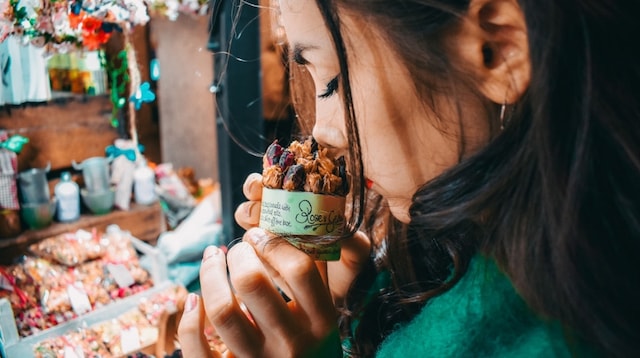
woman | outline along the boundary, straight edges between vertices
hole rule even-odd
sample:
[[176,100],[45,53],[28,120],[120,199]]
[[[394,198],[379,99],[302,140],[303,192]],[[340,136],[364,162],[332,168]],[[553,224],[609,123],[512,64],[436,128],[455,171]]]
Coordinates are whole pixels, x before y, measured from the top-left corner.
[[[383,239],[368,239],[361,230],[343,242],[341,261],[320,264],[263,230],[252,228],[226,256],[216,247],[205,250],[201,272],[202,298],[190,295],[180,327],[180,340],[186,357],[212,356],[202,334],[205,320],[211,323],[235,356],[326,356],[346,354],[357,356],[640,356],[639,294],[640,202],[640,65],[636,60],[639,4],[625,1],[475,0],[388,1],[380,0],[281,0],[278,7],[293,59],[310,73],[317,92],[314,136],[319,143],[349,157],[354,198],[351,228],[363,230],[364,182],[382,197],[391,214]],[[235,219],[246,228],[256,227],[259,215],[260,177],[252,174],[243,187],[249,200],[238,208]],[[292,300],[285,303],[275,285]]]

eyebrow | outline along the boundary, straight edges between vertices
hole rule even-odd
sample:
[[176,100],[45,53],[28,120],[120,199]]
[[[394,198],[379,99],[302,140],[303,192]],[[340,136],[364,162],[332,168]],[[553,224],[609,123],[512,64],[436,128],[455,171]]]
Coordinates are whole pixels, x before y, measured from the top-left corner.
[[304,58],[303,53],[306,50],[311,48],[315,48],[315,47],[298,43],[295,43],[293,47],[293,61],[300,65],[304,65],[308,64],[308,61]]

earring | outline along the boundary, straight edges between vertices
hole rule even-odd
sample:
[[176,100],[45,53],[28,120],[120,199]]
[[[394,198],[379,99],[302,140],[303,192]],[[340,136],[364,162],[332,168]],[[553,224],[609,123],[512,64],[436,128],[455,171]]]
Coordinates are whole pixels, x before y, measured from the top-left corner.
[[506,105],[506,101],[504,101],[501,107],[500,114],[500,119],[499,117],[500,123],[500,130],[503,131],[505,126],[505,119]]

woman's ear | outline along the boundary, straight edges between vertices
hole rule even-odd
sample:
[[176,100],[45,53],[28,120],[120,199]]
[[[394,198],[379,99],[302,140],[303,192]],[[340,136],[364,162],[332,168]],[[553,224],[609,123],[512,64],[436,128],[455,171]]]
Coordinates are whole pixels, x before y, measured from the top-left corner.
[[475,75],[479,86],[478,90],[489,99],[496,103],[503,104],[510,104],[516,102],[524,93],[529,85],[531,68],[526,25],[523,12],[516,0],[471,0],[469,10],[458,31],[454,36],[456,38],[454,51],[463,59],[465,67],[469,67]]

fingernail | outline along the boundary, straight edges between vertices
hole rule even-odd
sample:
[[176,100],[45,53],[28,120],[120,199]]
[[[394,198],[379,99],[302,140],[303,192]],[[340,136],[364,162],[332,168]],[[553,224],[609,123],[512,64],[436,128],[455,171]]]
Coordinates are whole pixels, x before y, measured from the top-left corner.
[[198,295],[194,293],[189,293],[186,299],[184,311],[185,309],[185,312],[189,312],[193,310],[197,305],[198,301]]
[[259,181],[255,178],[251,178],[253,179],[249,184],[249,192],[253,192],[256,188],[256,184],[257,186],[259,183]]
[[245,214],[247,218],[250,218],[251,216],[251,212],[255,204],[256,203],[247,203],[245,206]]
[[219,248],[215,246],[208,246],[205,250],[203,254],[203,257],[202,261],[204,261],[217,254],[220,252]]
[[248,179],[245,183],[245,188],[244,188],[246,193],[251,193],[255,192],[259,188],[255,187],[262,184],[262,176],[256,173],[254,173],[250,175]]
[[257,228],[253,229],[248,232],[248,238],[255,246],[259,246],[262,243],[266,241],[268,237],[265,231],[261,229]]

